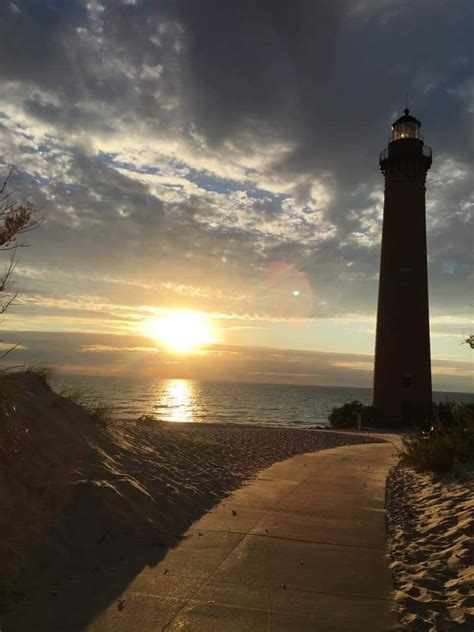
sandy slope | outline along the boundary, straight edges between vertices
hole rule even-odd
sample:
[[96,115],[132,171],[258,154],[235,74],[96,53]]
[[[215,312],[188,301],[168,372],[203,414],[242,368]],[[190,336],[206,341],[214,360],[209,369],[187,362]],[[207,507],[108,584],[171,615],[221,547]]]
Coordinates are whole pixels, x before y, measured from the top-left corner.
[[91,456],[92,452],[85,437],[94,435],[97,431],[89,418],[79,407],[67,400],[60,400],[47,386],[43,379],[33,374],[16,374],[3,378],[2,387],[16,402],[16,414],[0,420],[0,582],[21,565],[32,545],[43,537],[49,527],[71,498],[74,483],[80,479],[80,471]]
[[396,591],[395,597],[401,620],[408,630],[438,632],[464,630],[470,632],[474,631],[474,469],[466,469],[460,477],[436,478],[432,475],[417,472],[399,465],[390,473],[387,485],[387,503],[389,534],[389,548]]

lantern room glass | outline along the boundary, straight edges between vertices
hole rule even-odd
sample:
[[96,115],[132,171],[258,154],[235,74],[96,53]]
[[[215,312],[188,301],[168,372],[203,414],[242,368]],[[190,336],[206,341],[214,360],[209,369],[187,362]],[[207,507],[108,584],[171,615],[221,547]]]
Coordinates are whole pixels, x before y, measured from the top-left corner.
[[408,121],[410,122],[403,122],[397,123],[392,126],[392,135],[391,140],[408,139],[413,139],[413,138],[422,140],[423,138],[420,132],[420,126],[415,122]]

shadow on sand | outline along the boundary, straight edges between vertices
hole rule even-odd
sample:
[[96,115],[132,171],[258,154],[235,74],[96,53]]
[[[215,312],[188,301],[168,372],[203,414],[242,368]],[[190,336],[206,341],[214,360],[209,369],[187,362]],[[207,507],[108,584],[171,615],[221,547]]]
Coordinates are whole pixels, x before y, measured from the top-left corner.
[[[180,540],[192,523],[259,470],[275,462],[298,454],[341,445],[378,442],[375,438],[327,431],[302,431],[286,428],[181,424],[172,427],[148,422],[124,424],[112,437],[105,433],[94,449],[94,457],[76,486],[75,498],[66,508],[30,557],[27,565],[17,577],[11,589],[10,608],[0,623],[2,632],[81,632],[91,627],[96,631],[119,629],[114,625],[91,625],[111,603],[120,611],[120,597],[129,584],[145,569],[155,567]],[[161,568],[159,580],[163,597],[173,599],[173,586],[178,578],[163,573]]]

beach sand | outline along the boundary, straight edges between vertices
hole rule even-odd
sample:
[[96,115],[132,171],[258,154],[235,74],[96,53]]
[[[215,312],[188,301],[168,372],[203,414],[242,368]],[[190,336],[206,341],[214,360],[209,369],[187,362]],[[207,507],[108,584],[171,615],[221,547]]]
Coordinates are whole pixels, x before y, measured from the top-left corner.
[[[378,442],[376,438],[355,433],[347,434],[322,430],[206,424],[175,424],[150,421],[118,422],[109,431],[95,425],[80,407],[53,393],[41,377],[30,374],[20,377],[25,393],[16,417],[1,425],[0,502],[3,510],[0,519],[0,582],[11,582],[10,607],[13,611],[24,607],[23,601],[40,591],[61,595],[69,582],[90,580],[94,573],[107,569],[114,571],[105,584],[77,606],[96,613],[118,594],[144,566],[155,564],[194,521],[229,493],[268,465],[294,455],[342,445]],[[74,586],[79,600],[83,586]]]
[[427,473],[418,473],[409,468],[398,465],[391,471],[387,482],[386,499],[388,518],[388,543],[395,588],[395,597],[401,622],[407,630],[436,632],[459,631],[473,632],[474,628],[474,468],[466,468],[454,475],[439,478]]

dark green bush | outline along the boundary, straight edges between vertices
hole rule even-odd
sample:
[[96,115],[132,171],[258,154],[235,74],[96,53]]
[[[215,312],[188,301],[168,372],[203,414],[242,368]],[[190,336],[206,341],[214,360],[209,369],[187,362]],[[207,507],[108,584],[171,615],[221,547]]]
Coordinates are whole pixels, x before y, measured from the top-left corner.
[[377,427],[379,422],[377,411],[374,407],[363,405],[358,399],[338,407],[334,407],[328,417],[328,420],[333,428],[357,428],[359,414],[361,418],[361,425],[364,426]]
[[329,415],[328,420],[333,428],[356,428],[357,426],[358,415],[362,413],[364,406],[359,400],[355,400],[338,407],[334,407]]
[[458,404],[451,400],[444,400],[446,401],[434,402],[433,405],[433,422],[444,427],[449,426],[453,426],[457,424],[459,420],[458,421],[457,412]]
[[474,428],[474,403],[465,403],[457,406],[456,413],[456,419],[458,423],[468,427]]
[[447,428],[474,423],[474,404],[470,403],[459,404],[451,400],[447,400],[436,403],[433,403],[433,425],[438,428]]

